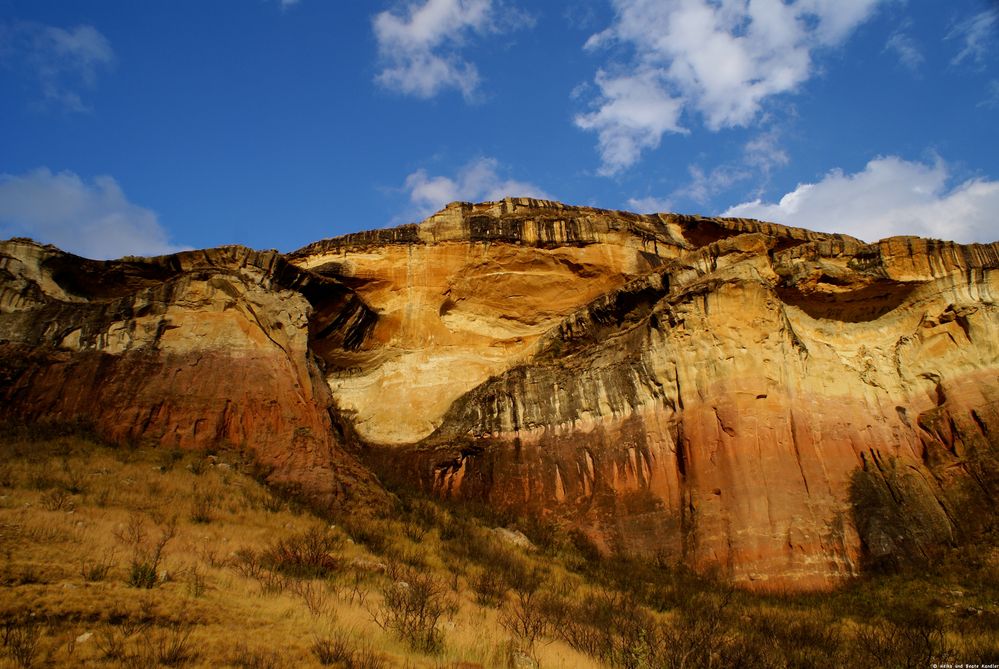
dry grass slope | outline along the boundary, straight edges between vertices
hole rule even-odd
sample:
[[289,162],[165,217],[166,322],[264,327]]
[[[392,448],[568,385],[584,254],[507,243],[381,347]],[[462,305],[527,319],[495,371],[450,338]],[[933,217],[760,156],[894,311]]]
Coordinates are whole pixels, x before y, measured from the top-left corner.
[[[304,667],[473,669],[479,667],[625,668],[882,666],[927,667],[933,661],[999,661],[999,562],[993,524],[984,523],[981,538],[918,573],[883,574],[829,595],[756,597],[655,561],[599,560],[585,541],[554,526],[478,515],[400,493],[397,508],[387,516],[322,518],[274,494],[245,472],[251,470],[233,456],[159,451],[151,448],[112,449],[78,435],[7,429],[0,443],[0,667]],[[520,547],[489,527],[500,524],[525,531],[534,541],[534,548]]]

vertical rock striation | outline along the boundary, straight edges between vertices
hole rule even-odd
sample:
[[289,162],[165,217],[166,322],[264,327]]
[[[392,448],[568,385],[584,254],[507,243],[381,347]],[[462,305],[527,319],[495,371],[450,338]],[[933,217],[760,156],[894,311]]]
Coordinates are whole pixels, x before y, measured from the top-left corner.
[[399,461],[402,472],[419,471],[423,487],[445,497],[484,499],[496,506],[570,519],[604,549],[661,554],[703,568],[716,567],[752,588],[822,589],[857,573],[865,563],[914,559],[955,540],[961,507],[969,495],[986,506],[997,491],[975,477],[975,463],[992,456],[999,441],[999,245],[959,245],[912,238],[889,239],[875,245],[742,221],[715,221],[683,230],[690,244],[649,273],[604,294],[553,327],[521,363],[467,393],[452,405],[438,429]]

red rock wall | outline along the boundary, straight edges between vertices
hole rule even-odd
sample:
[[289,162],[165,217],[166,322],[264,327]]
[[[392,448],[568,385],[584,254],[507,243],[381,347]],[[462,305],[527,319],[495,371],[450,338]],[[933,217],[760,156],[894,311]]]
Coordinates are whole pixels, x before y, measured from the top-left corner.
[[[664,553],[702,569],[719,568],[750,587],[769,589],[830,588],[872,562],[908,559],[956,540],[962,495],[977,486],[966,458],[999,450],[999,309],[991,298],[999,287],[995,248],[939,245],[940,257],[899,266],[894,249],[919,246],[910,240],[812,255],[793,248],[784,259],[766,252],[776,241],[748,234],[721,242],[661,270],[661,279],[637,281],[566,320],[545,343],[535,360],[484,385],[457,402],[437,433],[413,451],[411,467],[422,473],[425,488],[446,496],[489,500],[494,505],[571,521],[606,549]],[[837,307],[817,314],[781,298],[790,276]],[[865,508],[856,498],[878,499],[882,491],[896,508]],[[870,285],[880,283],[876,293],[896,304],[870,309]],[[998,490],[985,487],[975,494],[987,505]],[[863,272],[854,253],[869,254]],[[809,262],[803,269],[780,265],[792,262]]]
[[[7,343],[0,344],[0,417],[10,420],[86,424],[113,444],[144,443],[166,448],[213,450],[232,449],[252,457],[269,482],[294,489],[319,506],[380,505],[386,500],[381,485],[337,436],[332,400],[310,348],[310,340],[347,342],[343,331],[358,321],[356,300],[350,300],[347,289],[327,283],[325,292],[316,289],[323,281],[288,266],[277,254],[257,254],[244,249],[223,249],[134,263],[125,269],[114,263],[77,262],[54,250],[6,247],[7,291],[32,298],[8,301],[18,306],[0,314],[0,331]],[[344,326],[338,334],[310,332],[310,315],[332,323],[340,312]],[[322,293],[325,299],[313,307],[302,292]],[[111,284],[106,274],[119,275]]]

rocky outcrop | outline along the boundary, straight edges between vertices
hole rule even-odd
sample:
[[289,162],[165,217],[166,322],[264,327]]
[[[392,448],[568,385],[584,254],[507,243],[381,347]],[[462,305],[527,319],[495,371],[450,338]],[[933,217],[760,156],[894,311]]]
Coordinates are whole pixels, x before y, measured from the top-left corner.
[[352,414],[357,432],[370,443],[410,444],[434,432],[451,404],[463,394],[529,356],[536,341],[560,320],[591,300],[654,268],[685,245],[678,225],[669,225],[658,217],[571,207],[556,203],[525,199],[475,205],[456,203],[417,225],[350,235],[315,243],[288,256],[292,263],[349,284],[379,316],[368,339],[359,348],[326,354],[327,378],[340,406]]
[[373,316],[348,287],[291,266],[279,254],[232,247],[184,253],[166,257],[105,262],[90,261],[24,240],[0,243],[0,412],[6,420],[83,423],[113,443],[140,442],[181,449],[237,449],[253,457],[269,482],[297,490],[314,503],[326,506],[354,501],[378,505],[383,495],[375,477],[344,446],[330,394],[311,351],[332,346],[349,349],[370,326]]
[[420,473],[423,487],[443,496],[487,500],[494,506],[570,520],[606,550],[653,553],[704,568],[715,567],[752,588],[825,588],[858,573],[865,565],[917,558],[956,539],[966,503],[989,507],[995,490],[972,470],[999,445],[999,246],[954,244],[901,237],[873,244],[742,221],[707,221],[680,229],[685,238],[650,272],[607,292],[555,324],[514,367],[471,390],[453,403],[435,431],[415,448],[386,452],[384,468]]
[[999,244],[966,246],[916,238],[892,238],[875,244],[752,220],[633,214],[526,199],[477,204],[454,203],[422,223],[323,240],[286,256],[235,247],[97,264],[22,240],[0,245],[0,414],[23,420],[87,420],[105,437],[189,448],[238,447],[254,455],[275,482],[296,485],[327,505],[386,498],[374,475],[456,500],[471,500],[573,526],[604,550],[648,554],[727,574],[748,588],[827,589],[867,568],[921,559],[962,538],[974,520],[991,514],[999,487]]

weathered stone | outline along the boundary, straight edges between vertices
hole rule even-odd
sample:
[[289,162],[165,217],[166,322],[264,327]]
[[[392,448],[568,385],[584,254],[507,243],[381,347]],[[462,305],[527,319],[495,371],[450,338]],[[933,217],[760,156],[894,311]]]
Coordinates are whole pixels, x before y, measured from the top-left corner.
[[[961,246],[908,237],[874,244],[753,222],[662,217],[667,232],[657,242],[662,260],[644,274],[610,289],[540,335],[528,356],[453,401],[434,432],[415,447],[383,449],[376,467],[386,476],[410,480],[415,471],[425,489],[446,497],[481,500],[519,512],[570,519],[604,550],[653,553],[704,568],[716,567],[751,588],[828,588],[867,565],[921,558],[954,541],[960,500],[972,486],[967,452],[994,453],[999,441],[999,244]],[[986,504],[996,492],[994,483],[975,493]]]
[[398,484],[572,524],[603,550],[650,554],[727,574],[749,588],[828,589],[862,569],[924,559],[959,539],[999,492],[999,244],[965,245],[907,237],[872,243],[751,220],[632,214],[519,198],[483,204],[454,203],[422,223],[323,240],[287,256],[235,247],[97,264],[18,239],[0,246],[0,417],[43,421],[84,421],[108,439],[207,449],[227,444],[253,455],[271,481],[298,488],[322,504],[379,503],[387,498],[368,466]]
[[[253,456],[262,474],[272,483],[296,489],[323,506],[355,499],[374,504],[383,496],[379,485],[337,436],[331,397],[311,351],[314,341],[348,348],[351,327],[364,318],[362,304],[348,287],[289,265],[280,254],[233,247],[183,253],[167,257],[108,262],[87,261],[25,240],[0,243],[0,266],[6,273],[0,289],[0,411],[5,419],[83,423],[115,443],[142,442],[171,448],[198,449],[234,448]],[[343,326],[329,333],[317,326],[340,317]]]

